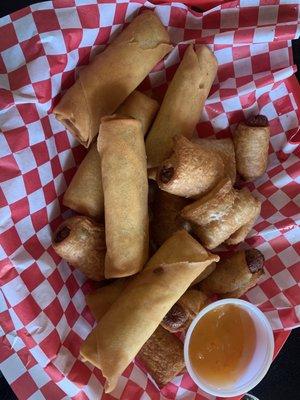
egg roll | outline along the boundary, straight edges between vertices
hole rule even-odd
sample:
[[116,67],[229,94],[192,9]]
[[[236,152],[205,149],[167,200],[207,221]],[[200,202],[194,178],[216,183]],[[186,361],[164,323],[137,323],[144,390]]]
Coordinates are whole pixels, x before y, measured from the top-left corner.
[[[160,326],[159,326],[142,347],[137,356],[138,361],[143,365],[159,387],[166,385],[170,381],[184,369],[183,344],[178,338]],[[96,320],[100,321],[103,316],[119,296],[130,280],[130,279],[119,279],[114,282],[91,293],[86,296],[87,304]],[[97,351],[95,342],[95,352]]]
[[231,138],[219,139],[208,139],[198,138],[195,142],[200,144],[202,147],[214,150],[218,152],[223,160],[227,174],[230,178],[233,184],[235,183],[236,179],[236,168],[235,151],[233,142]]
[[52,241],[52,245],[57,254],[63,258],[74,267],[78,269],[82,272],[89,278],[96,281],[104,280],[104,268],[106,248],[105,241],[105,229],[103,224],[99,224],[87,217],[83,216],[74,216],[64,221],[57,229],[54,233]]
[[55,116],[85,147],[89,146],[98,132],[101,118],[114,113],[121,104],[137,87],[155,66],[172,48],[168,33],[155,13],[151,11],[147,11],[134,18],[130,24],[107,46],[105,50],[96,56],[91,63],[79,71],[78,79],[64,95],[53,111]]
[[[85,215],[98,221],[103,217],[104,207],[104,201],[101,174],[101,167],[99,154],[97,148],[97,143],[93,143],[84,159],[81,163],[72,179],[72,180],[63,197],[63,204],[81,214]],[[158,103],[149,97],[138,91],[134,91],[117,110],[117,114],[123,115],[137,119],[141,121],[143,134],[145,135],[151,125],[158,108]]]
[[190,139],[201,116],[205,101],[209,93],[217,71],[217,63],[216,59],[208,47],[202,45],[195,50],[191,44],[186,50],[183,58],[168,88],[159,111],[146,140],[146,149],[148,164],[149,168],[156,167],[166,159],[171,153],[173,145],[173,137],[180,134]]
[[120,116],[104,117],[101,122],[97,145],[101,160],[101,171],[105,210],[105,228],[107,252],[105,259],[105,278],[116,278],[128,276],[137,273],[148,259],[149,236],[148,209],[148,185],[145,147],[141,121]]
[[164,316],[188,288],[192,281],[211,263],[220,260],[218,256],[207,252],[203,247],[184,230],[180,230],[165,242],[149,261],[144,269],[134,277],[119,297],[101,319],[101,323],[93,330],[82,345],[80,352],[83,358],[99,368],[106,379],[105,391],[109,392],[113,390],[117,383],[119,377],[157,328]]
[[245,180],[250,181],[254,180],[265,173],[267,166],[270,135],[270,130],[267,117],[263,115],[256,115],[258,116],[253,116],[247,119],[245,123],[240,123],[234,133],[233,138],[235,148],[237,167],[237,171]]
[[203,308],[209,303],[209,299],[207,295],[203,292],[199,290],[193,289],[188,289],[166,314],[161,323],[162,326],[167,330],[171,332],[179,332],[186,330],[192,321],[201,310]]
[[248,290],[255,285],[263,273],[264,257],[260,251],[256,249],[250,249],[234,253],[233,255],[225,260],[221,260],[218,264],[214,272],[199,284],[201,288],[207,295],[217,294],[224,298],[231,297],[237,298],[242,296]]
[[160,189],[175,195],[188,198],[203,195],[213,188],[220,180],[226,176],[225,166],[221,156],[217,151],[203,147],[200,144],[191,142],[183,136],[176,136],[174,140],[173,154],[158,167],[156,180]]
[[158,190],[156,193],[152,208],[153,213],[153,217],[151,223],[151,238],[158,247],[162,245],[170,236],[178,230],[182,228],[183,221],[180,217],[180,211],[187,205],[189,201],[182,197],[175,196],[164,191]]

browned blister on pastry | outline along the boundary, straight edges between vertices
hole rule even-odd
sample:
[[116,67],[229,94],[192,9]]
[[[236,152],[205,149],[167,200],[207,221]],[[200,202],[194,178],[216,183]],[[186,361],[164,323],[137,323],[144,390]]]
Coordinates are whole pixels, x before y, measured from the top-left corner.
[[137,356],[138,360],[143,364],[158,386],[163,387],[175,377],[183,371],[185,367],[183,353],[183,344],[180,339],[160,326],[158,327],[142,347]]
[[264,258],[263,254],[258,249],[248,249],[250,250],[240,251],[235,253],[227,259],[219,262],[215,271],[199,284],[202,290],[209,295],[213,293],[220,295],[222,297],[240,297],[248,290],[255,285],[262,274],[263,274]]
[[188,198],[203,195],[213,188],[226,174],[224,162],[218,151],[203,147],[197,143],[193,143],[181,135],[174,138],[173,154],[159,166],[157,170],[157,175],[156,179],[159,187],[163,190],[169,193]]
[[[100,157],[97,148],[97,143],[93,143],[84,159],[81,163],[72,179],[72,180],[65,193],[63,199],[63,204],[79,213],[90,217],[99,221],[103,216],[104,208],[104,202],[102,182]],[[117,114],[119,114],[140,120],[144,136],[149,128],[158,109],[158,103],[149,97],[138,91],[134,91],[117,110]]]
[[88,147],[98,132],[101,118],[107,115],[111,115],[142,81],[154,67],[172,48],[169,42],[169,37],[168,33],[155,13],[151,11],[146,11],[135,18],[109,45],[104,51],[96,56],[90,64],[80,70],[78,78],[72,87],[67,91],[53,111],[57,119],[61,121],[65,126],[84,146]]
[[183,58],[168,88],[159,111],[146,140],[146,150],[148,162],[148,167],[156,167],[170,155],[173,145],[173,137],[179,134],[191,138],[195,128],[201,116],[205,101],[208,95],[217,72],[217,61],[213,54],[207,46],[201,44],[195,52],[191,44],[186,50]]
[[183,222],[179,215],[182,208],[188,204],[188,200],[184,198],[173,195],[158,189],[156,193],[152,208],[153,213],[153,217],[151,223],[151,227],[150,232],[151,238],[157,246],[161,246],[164,242],[167,239],[174,233],[181,228]]
[[120,116],[110,116],[102,119],[98,139],[98,149],[101,160],[101,170],[105,209],[105,228],[107,251],[105,261],[105,278],[113,278],[129,276],[141,270],[148,257],[149,238],[148,215],[148,185],[146,159],[144,139],[140,121]]
[[81,271],[89,278],[98,281],[104,279],[104,263],[106,250],[105,239],[105,230],[104,225],[99,224],[87,217],[83,216],[74,216],[64,221],[57,229],[54,233],[52,243],[54,250],[63,258],[73,266]]
[[263,175],[267,168],[268,154],[270,135],[270,130],[267,118],[261,114],[247,119],[245,123],[240,123],[234,133],[233,138],[235,148],[237,167],[238,173],[246,180],[253,180]]
[[100,322],[87,338],[81,347],[81,354],[83,358],[101,369],[103,375],[106,379],[105,391],[111,391],[115,386],[120,375],[137,354],[156,329],[165,315],[188,288],[194,279],[211,263],[219,260],[219,257],[208,252],[194,239],[186,231],[182,230],[177,232],[165,242],[149,261],[144,269],[132,279],[125,289],[104,315]]
[[193,289],[188,289],[174,305],[165,316],[162,321],[161,324],[164,328],[171,332],[183,331],[189,326],[192,321],[201,310],[203,308],[209,303],[209,299],[206,294],[199,290]]

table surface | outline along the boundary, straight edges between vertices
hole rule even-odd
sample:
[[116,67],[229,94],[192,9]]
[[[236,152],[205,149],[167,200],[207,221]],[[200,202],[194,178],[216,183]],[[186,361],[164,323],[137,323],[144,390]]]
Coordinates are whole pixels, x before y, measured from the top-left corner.
[[[262,400],[295,400],[299,398],[300,388],[300,328],[292,331],[290,335],[279,354],[274,361],[266,376],[259,385],[256,386],[250,393]],[[40,0],[11,0],[0,3],[0,17],[4,16],[31,4],[40,2]],[[0,371],[0,388],[1,400],[13,400],[18,399],[10,388]],[[300,83],[300,38],[293,41],[293,51],[294,61],[298,68],[297,77]]]

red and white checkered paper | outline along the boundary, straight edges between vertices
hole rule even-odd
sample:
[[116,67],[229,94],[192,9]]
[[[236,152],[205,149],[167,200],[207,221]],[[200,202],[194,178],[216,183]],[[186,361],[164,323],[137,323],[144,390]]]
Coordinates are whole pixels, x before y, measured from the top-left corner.
[[78,357],[80,344],[92,329],[94,321],[85,303],[85,296],[91,285],[79,271],[74,270],[54,252],[51,246],[51,233],[71,212],[62,206],[62,195],[86,152],[54,117],[51,111],[59,93],[74,82],[76,67],[87,63],[94,53],[103,49],[115,34],[144,7],[154,9],[168,29],[175,48],[140,85],[142,90],[151,90],[156,97],[162,97],[188,42],[207,43],[218,58],[219,70],[197,130],[200,137],[229,135],[239,121],[249,114],[259,112],[268,115],[271,128],[271,141],[268,172],[249,187],[263,202],[261,215],[246,243],[261,250],[266,258],[266,273],[258,285],[247,293],[246,298],[260,307],[271,322],[274,331],[290,330],[300,324],[299,212],[300,152],[298,146],[300,113],[292,83],[293,66],[290,40],[299,35],[299,5],[297,0],[259,0],[227,2],[203,13],[189,9],[181,3],[174,3],[155,6],[143,0],[113,0],[105,2],[93,0],[56,0],[34,5],[0,19],[0,230],[0,322],[0,367],[20,399],[77,399],[200,399],[204,398],[187,374],[177,377],[160,391],[145,372],[135,363],[130,364],[119,381],[117,389],[110,395],[103,394],[103,379],[99,370],[81,362]]

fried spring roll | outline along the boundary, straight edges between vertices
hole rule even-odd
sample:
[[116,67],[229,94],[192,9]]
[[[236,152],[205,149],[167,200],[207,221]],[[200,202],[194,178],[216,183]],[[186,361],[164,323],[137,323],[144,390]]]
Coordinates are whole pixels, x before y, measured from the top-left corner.
[[116,385],[119,377],[157,328],[164,316],[188,288],[192,281],[211,263],[220,260],[218,256],[209,253],[185,231],[181,230],[177,232],[163,244],[146,265],[145,269],[132,279],[129,284],[106,313],[101,320],[101,324],[96,327],[87,338],[81,348],[81,354],[83,358],[101,369],[103,376],[107,379],[104,390],[109,393]]
[[153,213],[153,217],[151,223],[151,238],[157,246],[161,246],[170,236],[178,230],[182,228],[182,221],[179,214],[183,207],[184,207],[188,204],[188,200],[184,198],[176,196],[160,190],[156,192],[155,198],[152,209]]
[[167,330],[171,332],[183,331],[189,326],[192,321],[201,310],[203,308],[209,303],[209,299],[207,295],[199,290],[193,289],[188,289],[181,297],[173,306],[165,316],[162,321],[161,325]]
[[67,91],[53,111],[57,119],[62,122],[65,126],[85,147],[89,147],[93,139],[97,135],[101,118],[107,115],[111,115],[144,79],[158,62],[173,48],[169,43],[169,35],[159,19],[153,11],[146,11],[135,18],[111,43],[103,52],[97,55],[91,63],[80,71],[78,78],[72,87]]
[[200,138],[195,141],[195,143],[199,143],[202,147],[218,151],[220,155],[223,160],[227,174],[230,178],[233,184],[236,179],[236,167],[235,152],[234,145],[232,139],[228,138],[222,139],[204,139]]
[[196,226],[194,231],[204,245],[209,249],[213,249],[225,241],[242,226],[248,223],[256,214],[259,205],[259,201],[251,195],[251,193],[245,188],[240,191],[238,191],[236,199],[232,208],[224,217],[212,222],[205,226]]
[[270,130],[268,120],[264,115],[259,115],[248,118],[245,123],[240,123],[237,128],[233,136],[236,156],[237,168],[238,173],[246,180],[253,180],[263,175],[267,168],[268,154],[270,135]]
[[101,170],[105,209],[105,228],[107,251],[105,261],[105,278],[112,278],[129,276],[141,270],[148,257],[149,236],[148,229],[148,183],[144,140],[140,121],[123,117],[112,116],[102,119],[98,139],[98,149],[101,160]]
[[250,250],[240,251],[235,253],[228,259],[220,261],[215,271],[204,280],[200,284],[202,290],[209,295],[213,293],[218,294],[222,297],[240,297],[248,290],[255,285],[260,277],[263,273],[264,257],[260,251],[256,249],[248,249]]
[[158,167],[156,180],[159,188],[169,193],[188,198],[203,195],[210,190],[227,174],[224,163],[220,155],[217,151],[203,147],[200,144],[191,142],[183,136],[176,136],[174,139],[174,144],[172,156],[166,160]]
[[201,113],[215,77],[217,69],[217,61],[209,48],[204,45],[200,46],[195,52],[191,44],[186,50],[183,58],[167,90],[160,109],[146,140],[146,150],[148,163],[148,167],[156,167],[170,155],[173,145],[173,136],[180,134],[186,137],[191,138],[197,123],[201,117]]
[[53,247],[57,254],[63,258],[73,266],[83,272],[87,277],[96,281],[104,280],[104,263],[106,250],[105,239],[105,232],[104,225],[96,223],[88,217],[80,216],[74,216],[64,221],[57,229],[54,233],[52,243]]
[[[99,221],[102,218],[104,210],[104,201],[101,174],[101,166],[99,154],[97,150],[97,143],[93,143],[84,159],[77,170],[72,180],[63,197],[63,204],[79,213],[87,216]],[[117,114],[134,118],[141,121],[143,134],[145,135],[151,124],[158,109],[158,103],[149,97],[138,91],[134,91],[117,110]]]
[[[159,387],[166,385],[170,381],[184,369],[183,344],[177,337],[170,333],[160,326],[159,326],[142,347],[137,356],[138,359],[146,368]],[[103,316],[119,296],[131,279],[119,279],[114,282],[104,287],[100,288],[86,296],[86,300],[89,307],[96,320],[100,321]]]

